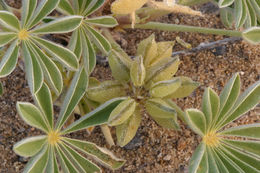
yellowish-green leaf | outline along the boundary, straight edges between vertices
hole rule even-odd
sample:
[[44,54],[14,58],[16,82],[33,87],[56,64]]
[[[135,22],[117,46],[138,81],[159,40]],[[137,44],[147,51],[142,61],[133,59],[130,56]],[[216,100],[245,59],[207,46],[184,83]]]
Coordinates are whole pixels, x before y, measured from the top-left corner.
[[152,117],[163,118],[174,118],[176,115],[176,111],[165,101],[159,98],[153,98],[155,99],[150,99],[145,103],[145,107],[147,111]]
[[126,96],[126,91],[125,91],[123,86],[119,82],[115,81],[105,81],[100,84],[100,85],[88,88],[87,92],[88,98],[94,101],[101,103],[103,103],[113,98],[119,97]]
[[172,79],[180,79],[181,81],[181,86],[173,93],[167,96],[167,98],[172,98],[170,99],[177,98],[181,98],[189,96],[200,84],[197,82],[191,81],[193,80],[187,77],[181,76],[182,77],[177,77]]
[[116,133],[118,144],[118,145],[122,147],[129,143],[134,137],[135,136],[139,126],[140,126],[141,120],[142,119],[140,107],[138,106],[137,106],[134,113],[133,114],[127,121],[122,124],[118,126],[116,126]]
[[114,50],[111,50],[111,51],[108,58],[109,65],[111,69],[113,77],[117,80],[120,81],[129,81],[130,77],[130,71],[131,63],[132,63],[130,58],[127,55],[127,58],[124,56],[120,54],[121,53]]
[[111,113],[109,118],[108,123],[111,126],[116,126],[121,124],[125,122],[129,117],[133,115],[134,112],[137,105],[137,104],[134,99],[128,98],[119,104]]
[[148,82],[148,87],[152,85],[152,84],[157,82],[171,79],[177,71],[180,63],[179,58],[175,57],[175,58],[170,57],[168,58],[164,58],[159,61],[153,65],[146,69],[146,77],[145,81]]
[[145,78],[146,74],[146,72],[143,61],[143,57],[142,56],[138,56],[138,58],[137,56],[131,66],[130,73],[131,80],[134,85],[135,86],[139,87],[143,85],[144,83]]
[[150,90],[150,94],[152,97],[163,98],[175,92],[181,85],[181,80],[179,78],[175,78],[175,79],[165,81],[161,81],[156,83],[152,86]]
[[157,53],[154,55],[156,55],[150,63],[150,64],[154,64],[158,62],[162,59],[167,58],[172,56],[172,50],[175,43],[176,42],[169,41],[167,42],[161,42],[157,43]]

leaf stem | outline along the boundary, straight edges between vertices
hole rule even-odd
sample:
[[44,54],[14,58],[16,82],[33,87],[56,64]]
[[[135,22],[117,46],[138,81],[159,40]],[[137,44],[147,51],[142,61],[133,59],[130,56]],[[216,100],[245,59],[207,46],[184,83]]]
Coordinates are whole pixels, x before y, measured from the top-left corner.
[[[156,22],[149,22],[145,24],[135,24],[135,28],[138,29],[153,29],[165,31],[169,31],[184,32],[195,32],[199,33],[208,34],[222,35],[234,37],[242,37],[242,33],[240,31],[228,30],[220,29],[208,28],[193,26],[183,25],[171,24]],[[126,28],[131,28],[131,25],[124,25],[121,27]]]

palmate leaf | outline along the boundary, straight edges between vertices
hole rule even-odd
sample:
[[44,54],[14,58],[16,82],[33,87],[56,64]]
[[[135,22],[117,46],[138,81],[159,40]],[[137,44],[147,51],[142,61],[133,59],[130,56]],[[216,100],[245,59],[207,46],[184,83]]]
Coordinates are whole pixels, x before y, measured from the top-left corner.
[[[247,112],[260,102],[260,80],[245,90],[245,92],[239,96],[240,86],[240,79],[238,74],[235,74],[229,81],[222,92],[219,100],[216,93],[211,89],[206,89],[204,93],[202,107],[203,113],[197,110],[191,109],[186,110],[187,123],[190,125],[191,129],[202,137],[202,142],[194,153],[190,163],[190,172],[209,172],[226,173],[234,171],[235,172],[259,172],[260,168],[259,164],[260,162],[260,146],[259,142],[260,138],[260,127],[259,123],[239,126],[223,129],[224,126],[237,119],[243,114]],[[202,145],[205,145],[207,149],[203,151],[207,153],[207,161],[208,166],[206,166],[206,162],[202,158],[202,154],[196,154],[198,153],[202,153]],[[205,123],[204,116],[207,121],[207,125],[204,134],[202,128]],[[205,168],[209,168],[205,170],[200,170],[197,168]]]
[[80,100],[84,96],[88,81],[87,74],[83,66],[81,69],[75,73],[74,79],[71,81],[71,85],[68,90],[63,105],[62,103],[60,114],[56,126],[53,126],[54,122],[51,94],[48,87],[44,82],[39,91],[34,94],[34,99],[38,107],[37,107],[30,103],[17,102],[17,108],[18,112],[25,122],[32,126],[40,129],[46,133],[46,135],[27,138],[19,142],[14,146],[14,150],[17,154],[28,157],[33,156],[25,167],[24,172],[30,172],[34,173],[39,172],[58,173],[60,167],[62,172],[91,172],[101,172],[101,169],[90,161],[85,158],[81,153],[91,156],[99,162],[112,169],[118,169],[123,165],[125,161],[117,158],[112,154],[104,149],[99,147],[92,143],[78,140],[70,139],[64,136],[69,133],[92,126],[106,123],[111,112],[117,105],[126,98],[118,98],[103,105],[102,105],[96,110],[84,116],[63,130],[61,129],[63,125],[74,110]]

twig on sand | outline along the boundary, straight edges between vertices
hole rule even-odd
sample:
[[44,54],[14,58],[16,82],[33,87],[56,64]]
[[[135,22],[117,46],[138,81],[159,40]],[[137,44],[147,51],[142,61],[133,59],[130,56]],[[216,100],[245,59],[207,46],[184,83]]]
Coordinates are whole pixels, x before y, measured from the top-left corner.
[[230,43],[234,43],[235,42],[240,41],[243,39],[239,37],[231,37],[229,38],[225,38],[225,39],[212,42],[206,43],[200,43],[200,45],[196,47],[189,50],[186,50],[174,52],[173,51],[172,56],[183,55],[188,55],[199,52],[203,50],[207,50],[210,49],[223,45]]
[[[200,45],[194,48],[187,50],[180,51],[174,52],[173,51],[172,56],[183,55],[190,55],[194,53],[200,52],[201,51],[215,48],[222,45],[233,43],[237,42],[242,40],[242,38],[238,37],[229,37],[231,38],[227,38],[220,40],[216,41],[207,43],[200,43]],[[98,55],[97,56],[97,63],[101,65],[106,66],[108,65],[108,62],[107,57],[102,56]]]

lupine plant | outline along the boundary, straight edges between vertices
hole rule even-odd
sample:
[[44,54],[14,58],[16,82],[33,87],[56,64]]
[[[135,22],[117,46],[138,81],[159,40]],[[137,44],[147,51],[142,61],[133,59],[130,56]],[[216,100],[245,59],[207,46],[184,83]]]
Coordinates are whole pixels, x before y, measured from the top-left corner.
[[173,77],[177,70],[180,63],[178,57],[171,57],[172,52],[173,42],[162,42],[156,43],[155,40],[154,35],[152,35],[138,44],[137,56],[132,60],[116,43],[112,44],[113,48],[108,58],[114,80],[105,81],[101,83],[96,82],[91,84],[87,91],[87,98],[98,103],[103,103],[113,98],[124,96],[129,96],[129,98],[121,103],[114,109],[109,118],[108,125],[116,127],[116,133],[119,146],[125,146],[134,137],[141,121],[142,115],[142,111],[144,108],[159,125],[166,128],[179,129],[179,126],[176,120],[177,113],[179,109],[174,103],[170,103],[169,99],[185,97],[189,95],[198,87],[198,83],[194,82],[189,77]]
[[119,159],[104,149],[99,147],[92,143],[80,140],[69,138],[68,134],[94,125],[99,125],[106,122],[110,113],[123,99],[123,98],[114,99],[104,104],[93,112],[91,112],[66,128],[62,128],[78,103],[84,94],[87,87],[88,80],[86,80],[88,77],[84,68],[81,68],[75,75],[72,81],[60,110],[60,113],[56,122],[54,117],[51,93],[45,82],[35,95],[34,99],[37,106],[26,102],[17,102],[17,110],[24,121],[28,124],[44,132],[46,134],[27,138],[15,144],[14,151],[18,154],[25,157],[32,157],[24,169],[24,172],[32,173],[45,172],[51,173],[54,172],[59,172],[59,168],[61,167],[62,172],[87,172],[91,173],[96,172],[101,172],[100,168],[89,160],[84,157],[81,153],[91,156],[100,163],[112,169],[116,169],[120,167],[124,164],[124,160]]
[[42,35],[48,34],[63,33],[71,32],[81,24],[83,18],[80,16],[73,16],[63,17],[46,24],[41,24],[42,20],[58,6],[60,0],[42,0],[37,6],[37,0],[24,0],[23,3],[21,17],[20,21],[13,13],[6,11],[0,11],[0,24],[1,28],[0,35],[0,47],[7,45],[10,45],[1,61],[0,66],[0,77],[4,77],[10,74],[16,66],[20,51],[25,64],[25,69],[29,85],[32,93],[36,93],[41,87],[45,79],[55,92],[58,95],[61,91],[63,86],[63,82],[61,74],[57,66],[52,58],[54,58],[70,70],[77,70],[79,66],[78,60],[74,53],[68,49],[61,46],[55,43],[42,38]]
[[202,137],[202,141],[191,158],[189,170],[190,173],[205,172],[212,172],[221,173],[236,172],[255,173],[259,172],[260,168],[260,123],[246,125],[242,125],[233,127],[227,126],[232,122],[236,120],[253,108],[260,102],[260,80],[251,86],[240,95],[240,78],[238,74],[235,74],[229,81],[219,96],[211,88],[207,88],[204,93],[202,103],[202,111],[195,109],[190,109],[186,110],[186,121],[191,129],[196,133]]
[[227,27],[232,27],[234,23],[236,29],[243,27],[246,28],[254,27],[255,26],[259,26],[260,20],[260,1],[258,0],[219,0],[218,3],[219,7],[221,8],[220,13],[223,24]]
[[84,19],[81,24],[79,28],[74,31],[71,37],[68,47],[75,53],[78,58],[82,57],[85,67],[90,74],[92,72],[96,64],[96,53],[92,43],[102,51],[105,55],[109,52],[111,48],[110,44],[104,36],[99,32],[97,27],[114,27],[117,25],[117,21],[111,16],[89,17],[105,4],[105,0],[75,0],[71,1],[67,0],[61,0],[58,9],[63,13],[70,16],[73,15],[78,15],[83,17]]

